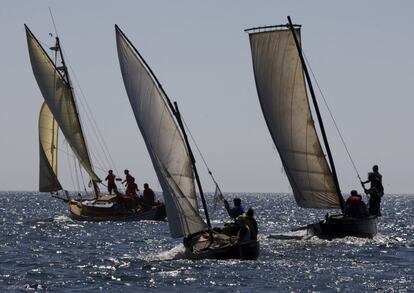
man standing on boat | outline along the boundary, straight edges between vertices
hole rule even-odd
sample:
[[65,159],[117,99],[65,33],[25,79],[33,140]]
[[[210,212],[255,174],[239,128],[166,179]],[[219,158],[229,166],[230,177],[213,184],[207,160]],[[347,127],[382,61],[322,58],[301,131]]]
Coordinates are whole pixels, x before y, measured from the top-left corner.
[[253,239],[252,236],[251,229],[249,226],[246,221],[246,217],[242,215],[238,217],[237,216],[236,222],[239,227],[240,227],[238,232],[237,235],[238,239],[238,243],[243,243],[251,241]]
[[361,182],[363,186],[367,183],[371,183],[370,188],[371,189],[366,189],[364,188],[365,193],[370,195],[369,196],[369,214],[372,215],[380,216],[381,215],[380,208],[381,199],[384,194],[384,189],[382,183],[382,176],[379,172],[378,169],[379,171],[378,165],[374,165],[372,169],[374,171],[369,173],[368,174],[368,180],[364,182]]
[[241,204],[241,199],[239,198],[234,198],[233,201],[234,205],[231,209],[227,200],[224,200],[224,205],[230,217],[235,220],[237,219],[237,217],[244,214],[244,210]]
[[124,173],[126,177],[124,181],[122,181],[122,184],[126,183],[126,192],[125,190],[126,195],[136,195],[137,187],[137,186],[135,183],[135,179],[134,177],[130,175],[129,170],[125,169],[124,172]]
[[117,177],[113,174],[113,170],[109,170],[108,173],[107,177],[104,179],[108,182],[107,185],[108,191],[111,196],[113,190],[116,195],[118,192],[117,187],[115,182],[116,178]]
[[245,217],[246,221],[246,223],[249,227],[251,234],[251,239],[253,240],[257,240],[258,230],[258,226],[256,221],[254,217],[254,210],[251,208],[249,208],[246,213]]

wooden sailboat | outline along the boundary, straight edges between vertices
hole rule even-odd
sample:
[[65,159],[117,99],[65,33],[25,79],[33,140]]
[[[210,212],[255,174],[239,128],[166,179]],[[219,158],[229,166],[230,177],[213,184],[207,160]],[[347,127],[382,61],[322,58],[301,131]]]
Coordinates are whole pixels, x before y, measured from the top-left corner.
[[[175,238],[183,237],[186,250],[187,257],[195,259],[208,258],[218,258],[222,259],[231,258],[256,259],[259,251],[259,242],[254,240],[243,243],[237,242],[237,235],[227,234],[211,227],[207,206],[198,174],[193,154],[190,147],[177,104],[173,105],[169,98],[149,66],[118,26],[115,26],[118,55],[125,87],[139,128],[143,137],[163,192],[171,236]],[[200,215],[197,204],[195,181],[196,180],[205,214],[206,223]]]
[[[324,220],[307,226],[308,231],[322,238],[330,238],[352,236],[372,238],[377,232],[377,217],[373,216],[362,218],[352,218],[344,215],[344,203],[337,177],[334,163],[309,75],[302,53],[300,42],[300,26],[292,24],[288,16],[289,24],[283,25],[252,28],[246,30],[249,34],[256,85],[261,108],[271,135],[277,149],[294,194],[295,200],[300,207],[321,209],[340,208],[342,213],[334,216],[327,215]],[[329,161],[329,166],[324,153],[313,120],[306,89],[305,77],[317,117]]]
[[57,176],[58,130],[61,130],[79,163],[90,177],[90,181],[94,191],[94,198],[79,200],[67,198],[70,215],[77,220],[101,221],[110,220],[139,220],[143,219],[162,220],[166,217],[164,205],[161,204],[150,209],[144,209],[137,199],[126,201],[115,195],[100,196],[98,185],[101,181],[94,171],[78,114],[75,97],[58,38],[57,36],[55,46],[51,48],[55,53],[55,60],[60,59],[61,63],[59,67],[52,60],[26,25],[25,25],[30,58],[34,75],[45,101],[42,106],[39,117],[40,170],[39,175],[39,192],[57,192],[63,190]]

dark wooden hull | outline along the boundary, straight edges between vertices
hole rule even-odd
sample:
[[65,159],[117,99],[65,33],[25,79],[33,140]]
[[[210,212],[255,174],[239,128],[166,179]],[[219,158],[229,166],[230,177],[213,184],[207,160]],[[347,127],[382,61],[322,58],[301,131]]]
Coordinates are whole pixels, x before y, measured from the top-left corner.
[[252,240],[247,242],[239,243],[237,241],[237,237],[214,233],[213,241],[210,241],[206,233],[204,237],[199,237],[198,241],[194,244],[186,248],[186,252],[185,254],[187,258],[196,260],[203,259],[232,259],[251,260],[255,260],[259,257],[260,245],[258,240]]
[[254,260],[258,258],[259,254],[260,246],[258,241],[253,240],[242,244],[236,244],[231,246],[220,248],[208,249],[200,251],[192,251],[190,250],[186,251],[187,258],[192,259],[224,259],[222,260],[229,259]]
[[126,205],[122,203],[117,202],[115,197],[111,197],[102,197],[97,200],[82,201],[74,200],[70,200],[68,208],[70,213],[70,217],[75,220],[82,221],[93,221],[97,222],[102,221],[133,221],[148,220],[163,221],[166,217],[166,212],[164,204],[157,205],[148,210],[143,210],[137,205],[130,204]]
[[348,236],[351,236],[365,238],[373,238],[377,233],[377,216],[371,216],[363,218],[355,218],[340,216],[331,216],[324,220],[314,224],[308,225],[308,231],[312,234],[320,238],[326,239],[341,238]]

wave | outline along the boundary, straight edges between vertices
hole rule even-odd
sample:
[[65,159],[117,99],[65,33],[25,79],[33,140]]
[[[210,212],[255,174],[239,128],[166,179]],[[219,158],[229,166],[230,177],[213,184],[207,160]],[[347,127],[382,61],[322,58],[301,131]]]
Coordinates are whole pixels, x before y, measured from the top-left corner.
[[164,251],[155,255],[154,255],[152,260],[173,260],[180,259],[184,258],[185,254],[185,248],[183,244],[178,244],[178,245],[166,251]]

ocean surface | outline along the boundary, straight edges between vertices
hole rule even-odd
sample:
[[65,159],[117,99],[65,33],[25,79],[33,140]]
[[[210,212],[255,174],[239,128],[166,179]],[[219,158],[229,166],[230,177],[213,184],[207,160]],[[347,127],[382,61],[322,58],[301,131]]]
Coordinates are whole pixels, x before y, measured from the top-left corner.
[[[307,236],[305,231],[289,232],[293,228],[305,225],[323,218],[326,211],[300,209],[296,206],[290,194],[240,194],[245,208],[251,207],[255,209],[260,232],[261,250],[258,261],[220,260],[189,261],[181,257],[184,249],[180,239],[171,239],[166,222],[106,222],[98,223],[73,221],[69,218],[65,203],[46,195],[33,192],[0,192],[0,292],[83,292],[87,291],[130,292],[140,292],[146,290],[156,292],[293,292],[371,291],[386,292],[414,292],[414,196],[402,195],[385,195],[378,235],[371,240],[350,237],[329,241]],[[227,219],[224,209],[221,205],[215,212],[211,211],[214,225],[219,226]],[[230,201],[235,194],[224,194]],[[207,198],[211,203],[211,195]]]

